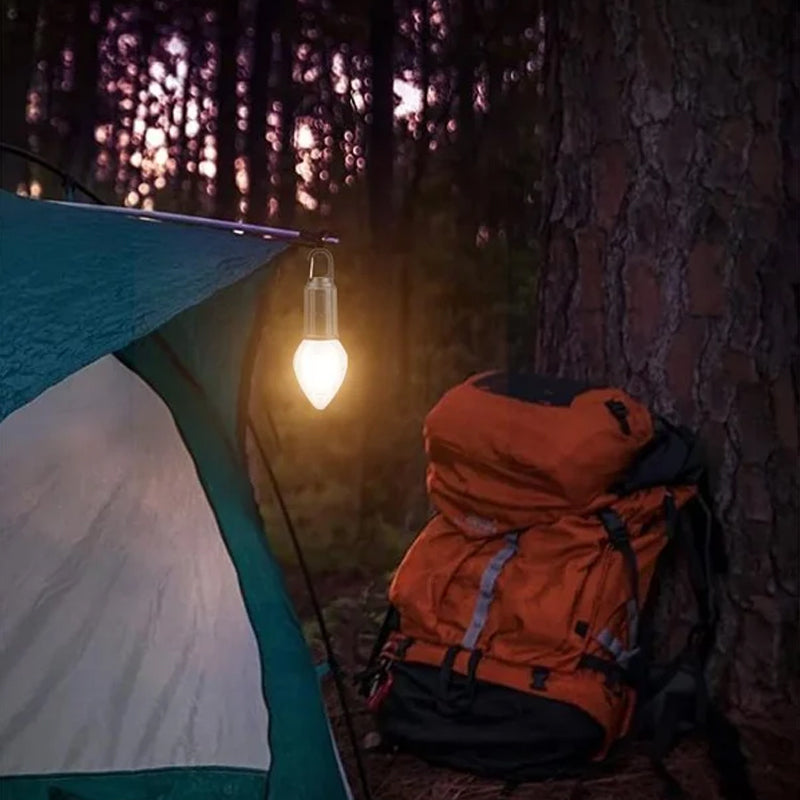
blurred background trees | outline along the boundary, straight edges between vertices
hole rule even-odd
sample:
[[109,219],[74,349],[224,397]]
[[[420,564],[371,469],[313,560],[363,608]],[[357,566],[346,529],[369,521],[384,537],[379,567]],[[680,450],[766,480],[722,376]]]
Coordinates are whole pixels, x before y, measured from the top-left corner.
[[[532,308],[538,265],[540,131],[545,27],[540,3],[473,0],[3,0],[2,140],[34,152],[67,170],[110,203],[337,232],[345,244],[336,250],[342,336],[352,364],[344,389],[323,416],[310,409],[291,373],[291,354],[300,336],[304,253],[287,253],[272,282],[253,411],[261,437],[269,448],[305,538],[319,565],[337,566],[337,561],[390,564],[426,515],[420,423],[426,411],[447,386],[478,370],[531,360]],[[7,155],[2,160],[2,188],[37,197],[61,198],[63,188],[44,170]],[[254,478],[269,519],[271,502],[254,460]],[[282,551],[279,521],[274,519],[275,545]]]

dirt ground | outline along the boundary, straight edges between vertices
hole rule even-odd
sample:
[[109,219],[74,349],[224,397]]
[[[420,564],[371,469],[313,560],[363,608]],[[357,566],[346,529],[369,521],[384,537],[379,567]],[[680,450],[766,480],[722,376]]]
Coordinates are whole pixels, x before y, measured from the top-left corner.
[[[508,797],[517,800],[659,800],[664,796],[664,785],[643,755],[632,752],[611,776],[581,780],[571,779],[523,785],[509,793],[503,784],[432,766],[416,758],[403,754],[364,752],[365,739],[374,731],[371,715],[353,687],[352,676],[365,666],[376,631],[386,607],[387,576],[365,574],[355,570],[319,576],[314,581],[338,659],[347,680],[348,704],[354,718],[369,783],[372,800],[491,800]],[[800,725],[796,720],[781,732],[769,728],[767,724],[752,720],[738,723],[758,800],[792,800],[800,795]],[[703,741],[687,739],[666,758],[666,766],[691,800],[721,800]],[[323,691],[335,734],[356,800],[365,800],[359,785],[356,763],[332,677],[323,678]],[[288,570],[286,582],[308,638],[321,661],[323,652],[307,591],[298,571]]]

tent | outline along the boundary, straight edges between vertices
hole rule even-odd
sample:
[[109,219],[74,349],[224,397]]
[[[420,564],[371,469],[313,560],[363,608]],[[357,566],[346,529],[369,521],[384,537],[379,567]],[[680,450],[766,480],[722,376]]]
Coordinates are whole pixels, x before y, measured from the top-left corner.
[[316,672],[262,529],[244,460],[245,413],[257,342],[264,324],[259,314],[259,295],[270,263],[287,245],[255,237],[168,222],[153,222],[91,206],[77,207],[22,198],[0,192],[0,796],[5,800],[346,800],[350,795],[324,709]]

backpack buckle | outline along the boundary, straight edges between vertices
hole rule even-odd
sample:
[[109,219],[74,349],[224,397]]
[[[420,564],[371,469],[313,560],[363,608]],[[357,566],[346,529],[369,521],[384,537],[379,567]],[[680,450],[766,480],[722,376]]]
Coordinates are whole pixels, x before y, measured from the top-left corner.
[[608,410],[616,420],[623,434],[627,435],[631,435],[632,431],[628,419],[629,411],[625,404],[621,401],[613,398],[605,403]]
[[380,674],[374,682],[366,704],[369,711],[375,714],[390,692],[395,677],[391,671],[387,670]]
[[616,512],[611,509],[603,509],[597,513],[606,531],[608,538],[613,548],[619,550],[629,544],[629,536],[627,528],[623,520]]
[[540,691],[547,691],[546,683],[550,673],[548,668],[541,666],[535,666],[532,670],[532,677],[531,688]]
[[404,637],[396,643],[393,655],[396,660],[403,660],[405,657],[408,650],[414,641],[412,637]]

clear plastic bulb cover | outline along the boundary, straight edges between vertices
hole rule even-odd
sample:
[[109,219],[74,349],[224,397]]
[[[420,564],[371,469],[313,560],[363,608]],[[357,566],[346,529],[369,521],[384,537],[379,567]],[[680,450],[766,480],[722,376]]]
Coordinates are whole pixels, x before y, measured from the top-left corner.
[[333,399],[342,385],[346,374],[348,363],[347,354],[339,339],[326,339],[304,338],[295,352],[293,361],[294,371],[301,389],[314,407],[319,410],[324,409]]

